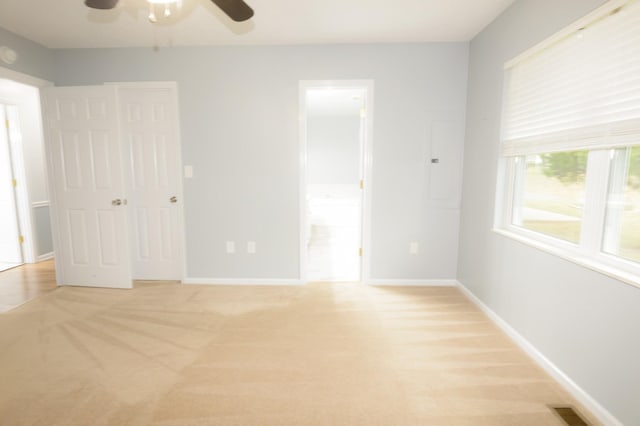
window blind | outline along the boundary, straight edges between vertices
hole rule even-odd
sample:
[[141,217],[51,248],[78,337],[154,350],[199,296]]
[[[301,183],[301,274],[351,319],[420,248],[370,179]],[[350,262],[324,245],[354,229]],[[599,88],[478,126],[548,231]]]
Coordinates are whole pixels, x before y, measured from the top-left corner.
[[599,18],[563,38],[511,65],[506,69],[502,137],[503,155],[509,156],[583,149],[609,148],[640,144],[640,0],[631,0],[607,15]]

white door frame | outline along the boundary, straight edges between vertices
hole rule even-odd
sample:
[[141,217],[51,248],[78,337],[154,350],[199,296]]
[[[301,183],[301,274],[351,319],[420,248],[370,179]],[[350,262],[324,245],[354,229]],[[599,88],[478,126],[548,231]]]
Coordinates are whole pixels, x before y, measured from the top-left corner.
[[[9,107],[16,107],[3,102],[1,92],[0,94],[0,122],[2,135],[0,139],[6,140],[6,152],[7,156],[5,166],[7,176],[2,176],[3,181],[7,177],[7,181],[2,183],[2,186],[8,186],[2,191],[6,190],[10,205],[0,213],[0,215],[10,216],[15,215],[10,221],[5,222],[5,226],[11,229],[3,229],[3,233],[5,237],[10,237],[13,245],[13,254],[9,254],[9,258],[3,257],[0,261],[8,263],[23,264],[25,256],[24,257],[23,243],[20,242],[21,232],[21,219],[24,215],[18,203],[18,198],[19,192],[26,192],[22,181],[19,189],[17,185],[10,185],[8,177],[15,182],[18,181],[16,177],[22,158],[18,156],[15,147],[12,147],[12,140],[10,136],[9,125],[6,126],[2,125],[5,120],[9,123],[8,113]],[[15,255],[15,259],[10,257]]]
[[[34,209],[45,203],[49,206],[49,200],[33,200],[30,196],[22,152],[14,154],[14,176],[18,181],[18,185],[16,188],[16,201],[20,227],[20,232],[24,239],[22,246],[23,260],[26,263],[34,263],[44,259],[38,258],[38,249],[37,242],[34,231],[35,227],[34,220]],[[12,81],[39,89],[46,87],[53,86],[52,82],[35,77],[0,66],[0,79],[4,79]],[[0,96],[0,102],[7,104],[16,105],[15,99]],[[39,126],[40,140],[44,145],[44,138],[42,121],[36,124]],[[50,207],[50,219],[52,234],[55,232]],[[41,103],[39,92],[38,94],[38,103]],[[45,167],[49,167],[45,157]],[[20,122],[21,127],[26,125],[26,123]]]
[[366,283],[370,282],[371,236],[371,190],[373,183],[372,169],[374,98],[374,80],[300,80],[299,85],[299,128],[300,148],[299,152],[300,172],[299,201],[299,219],[300,228],[299,263],[300,279],[303,284],[307,282],[308,276],[308,253],[307,249],[308,229],[308,219],[306,198],[307,186],[307,131],[306,90],[323,88],[330,89],[362,89],[366,90],[365,109],[365,132],[363,177],[364,185],[362,197],[362,253],[360,281]]

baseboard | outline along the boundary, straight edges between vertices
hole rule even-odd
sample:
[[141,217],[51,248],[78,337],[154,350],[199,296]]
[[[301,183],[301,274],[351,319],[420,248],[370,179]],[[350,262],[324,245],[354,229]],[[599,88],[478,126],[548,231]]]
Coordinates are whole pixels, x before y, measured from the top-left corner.
[[578,385],[567,375],[553,363],[533,345],[483,302],[461,283],[457,282],[458,288],[479,308],[543,369],[557,381],[578,401],[605,425],[610,426],[623,426],[621,422]]
[[207,278],[185,277],[182,281],[183,284],[198,285],[223,285],[246,286],[287,286],[302,285],[303,281],[296,279],[254,279],[246,278],[248,279],[232,278]]
[[[182,281],[183,284],[203,285],[235,285],[258,286],[264,285],[267,286],[279,286],[302,285],[306,283],[298,279],[266,279],[244,278],[211,278],[185,277]],[[434,280],[385,279],[369,279],[365,284],[376,286],[413,286],[436,287],[454,287],[458,285],[457,281],[452,279]]]
[[52,259],[54,258],[54,252],[51,252],[47,253],[37,256],[36,262],[40,262]]
[[451,279],[444,279],[440,280],[436,279],[420,279],[416,280],[414,279],[368,279],[365,283],[369,285],[376,286],[413,286],[436,287],[454,287],[458,285],[458,281]]

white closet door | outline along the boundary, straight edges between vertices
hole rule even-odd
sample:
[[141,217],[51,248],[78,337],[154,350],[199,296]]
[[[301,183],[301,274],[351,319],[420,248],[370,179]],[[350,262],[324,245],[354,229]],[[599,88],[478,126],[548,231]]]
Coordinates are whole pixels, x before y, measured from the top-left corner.
[[129,206],[133,275],[134,279],[159,280],[181,280],[183,273],[183,227],[180,171],[181,167],[177,112],[177,98],[175,89],[171,87],[128,87],[124,86],[119,88],[122,139],[124,144],[129,192]]
[[127,212],[118,127],[116,88],[107,86],[75,87],[47,88],[43,90],[44,111],[47,133],[45,142],[49,158],[51,186],[54,203],[53,208],[57,236],[56,257],[56,266],[61,285],[70,285],[121,288],[131,288],[131,281],[127,227]]

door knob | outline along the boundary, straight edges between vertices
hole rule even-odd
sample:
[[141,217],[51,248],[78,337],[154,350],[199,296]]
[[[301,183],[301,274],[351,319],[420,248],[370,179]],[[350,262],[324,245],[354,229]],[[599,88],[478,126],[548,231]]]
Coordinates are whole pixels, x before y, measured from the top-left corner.
[[170,197],[169,201],[172,203],[176,203],[177,201],[177,197],[175,196],[171,196],[173,197]]
[[114,206],[120,206],[122,204],[122,200],[120,199],[116,199],[112,200],[111,204]]

